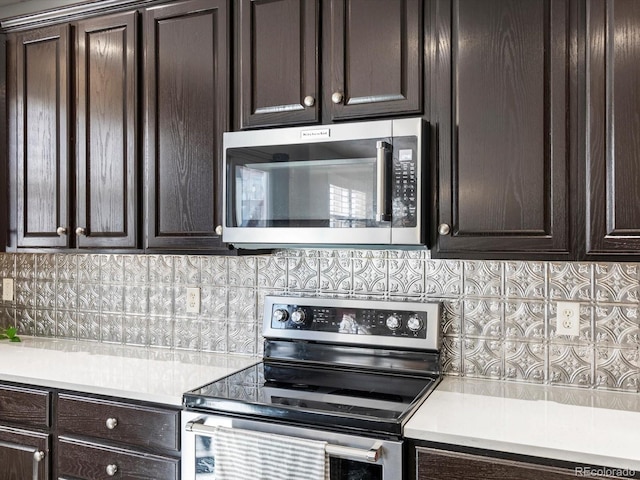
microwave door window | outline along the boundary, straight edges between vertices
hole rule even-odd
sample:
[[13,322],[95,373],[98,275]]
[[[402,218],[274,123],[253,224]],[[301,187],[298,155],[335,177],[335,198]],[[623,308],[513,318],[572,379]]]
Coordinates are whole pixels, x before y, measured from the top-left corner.
[[268,216],[268,198],[267,194],[269,182],[269,172],[245,166],[239,166],[236,171],[236,225],[244,227],[256,227],[265,225],[265,220]]
[[331,142],[307,145],[287,145],[237,148],[227,151],[227,157],[234,179],[234,200],[233,211],[235,226],[245,227],[355,228],[381,227],[376,220],[377,184],[376,157],[376,139],[365,141]]

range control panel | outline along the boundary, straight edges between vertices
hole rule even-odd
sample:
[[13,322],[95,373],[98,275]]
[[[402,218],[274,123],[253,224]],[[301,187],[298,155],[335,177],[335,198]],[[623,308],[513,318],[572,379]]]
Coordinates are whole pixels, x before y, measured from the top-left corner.
[[438,351],[441,347],[441,302],[410,302],[319,297],[266,296],[264,304],[263,335],[266,340],[297,340],[308,342],[353,345],[372,347],[411,349],[427,351]]
[[273,304],[271,314],[271,325],[273,329],[305,330],[320,332],[329,332],[341,334],[351,334],[375,336],[407,336],[417,338],[426,338],[427,313],[413,310],[395,309],[387,309],[383,310],[368,308],[362,309],[338,307],[321,307],[279,303],[281,304]]

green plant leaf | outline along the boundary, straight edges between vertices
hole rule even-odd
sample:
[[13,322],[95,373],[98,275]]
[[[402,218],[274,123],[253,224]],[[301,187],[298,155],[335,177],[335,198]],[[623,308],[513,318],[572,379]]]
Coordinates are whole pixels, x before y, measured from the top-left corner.
[[17,336],[13,336],[15,337],[11,337],[9,341],[12,342],[21,342],[21,339]]

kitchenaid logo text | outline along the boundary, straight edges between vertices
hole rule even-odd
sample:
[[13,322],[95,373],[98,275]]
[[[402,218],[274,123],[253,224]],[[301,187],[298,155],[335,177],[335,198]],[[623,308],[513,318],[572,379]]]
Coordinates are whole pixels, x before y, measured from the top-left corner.
[[314,130],[307,130],[301,131],[301,138],[305,139],[306,138],[329,138],[330,136],[330,129],[316,129]]
[[631,478],[635,476],[636,472],[632,470],[626,469],[605,468],[603,467],[599,468],[585,467],[575,467],[575,475],[578,477],[601,477],[610,476],[624,478]]

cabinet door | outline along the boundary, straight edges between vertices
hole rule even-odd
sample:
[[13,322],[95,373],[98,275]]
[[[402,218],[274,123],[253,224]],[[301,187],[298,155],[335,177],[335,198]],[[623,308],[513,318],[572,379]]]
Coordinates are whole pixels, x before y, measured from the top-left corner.
[[77,135],[76,227],[84,229],[85,234],[77,233],[77,247],[90,247],[133,248],[137,246],[138,209],[136,123],[137,96],[136,71],[136,12],[89,20],[78,24],[76,45],[77,87],[76,107]]
[[0,479],[7,479],[49,480],[49,434],[0,427]]
[[[567,480],[576,478],[578,470],[557,468],[523,462],[500,459],[460,453],[449,452],[428,448],[417,447],[417,480],[473,480],[485,478],[509,480],[513,479],[524,480]],[[584,474],[591,478],[614,478],[612,477],[590,475]]]
[[439,162],[438,207],[436,228],[440,231],[434,252],[435,256],[515,257],[518,252],[537,253],[565,258],[569,251],[568,169],[570,164],[569,127],[575,116],[567,89],[572,79],[570,50],[575,37],[570,20],[571,8],[568,0],[549,0],[532,2],[528,0],[438,0],[435,5],[435,26],[432,40],[434,76],[431,107],[434,136],[433,147],[434,161]]
[[421,112],[422,102],[422,80],[423,50],[422,46],[423,0],[330,0],[324,3],[323,22],[323,84],[324,104],[330,120]]
[[[16,42],[16,71],[9,74],[16,76],[15,118],[11,114],[10,121],[15,122],[17,203],[17,247],[69,247],[69,142],[68,138],[69,104],[69,27],[65,25],[39,29],[18,35]],[[67,230],[66,234],[57,234],[59,226]]]
[[319,120],[319,52],[318,48],[319,22],[319,0],[241,0],[238,4],[239,32],[237,37],[238,47],[238,81],[239,103],[238,114],[241,128],[257,126],[315,123]]
[[221,244],[221,237],[215,231],[221,216],[221,193],[222,133],[229,128],[229,61],[228,4],[226,0],[191,0],[148,9],[144,13],[146,125],[145,136],[147,171],[147,247],[151,249],[211,249]]
[[640,3],[633,0],[590,0],[588,4],[587,75],[587,103],[588,107],[587,144],[588,207],[587,212],[587,254],[639,255],[640,251],[640,165],[638,161],[640,154],[640,89],[640,10]]
[[153,455],[147,453],[111,448],[98,444],[71,439],[61,437],[57,443],[57,455],[58,475],[59,479],[89,480],[114,478],[136,480],[179,480],[180,459],[176,458]]

